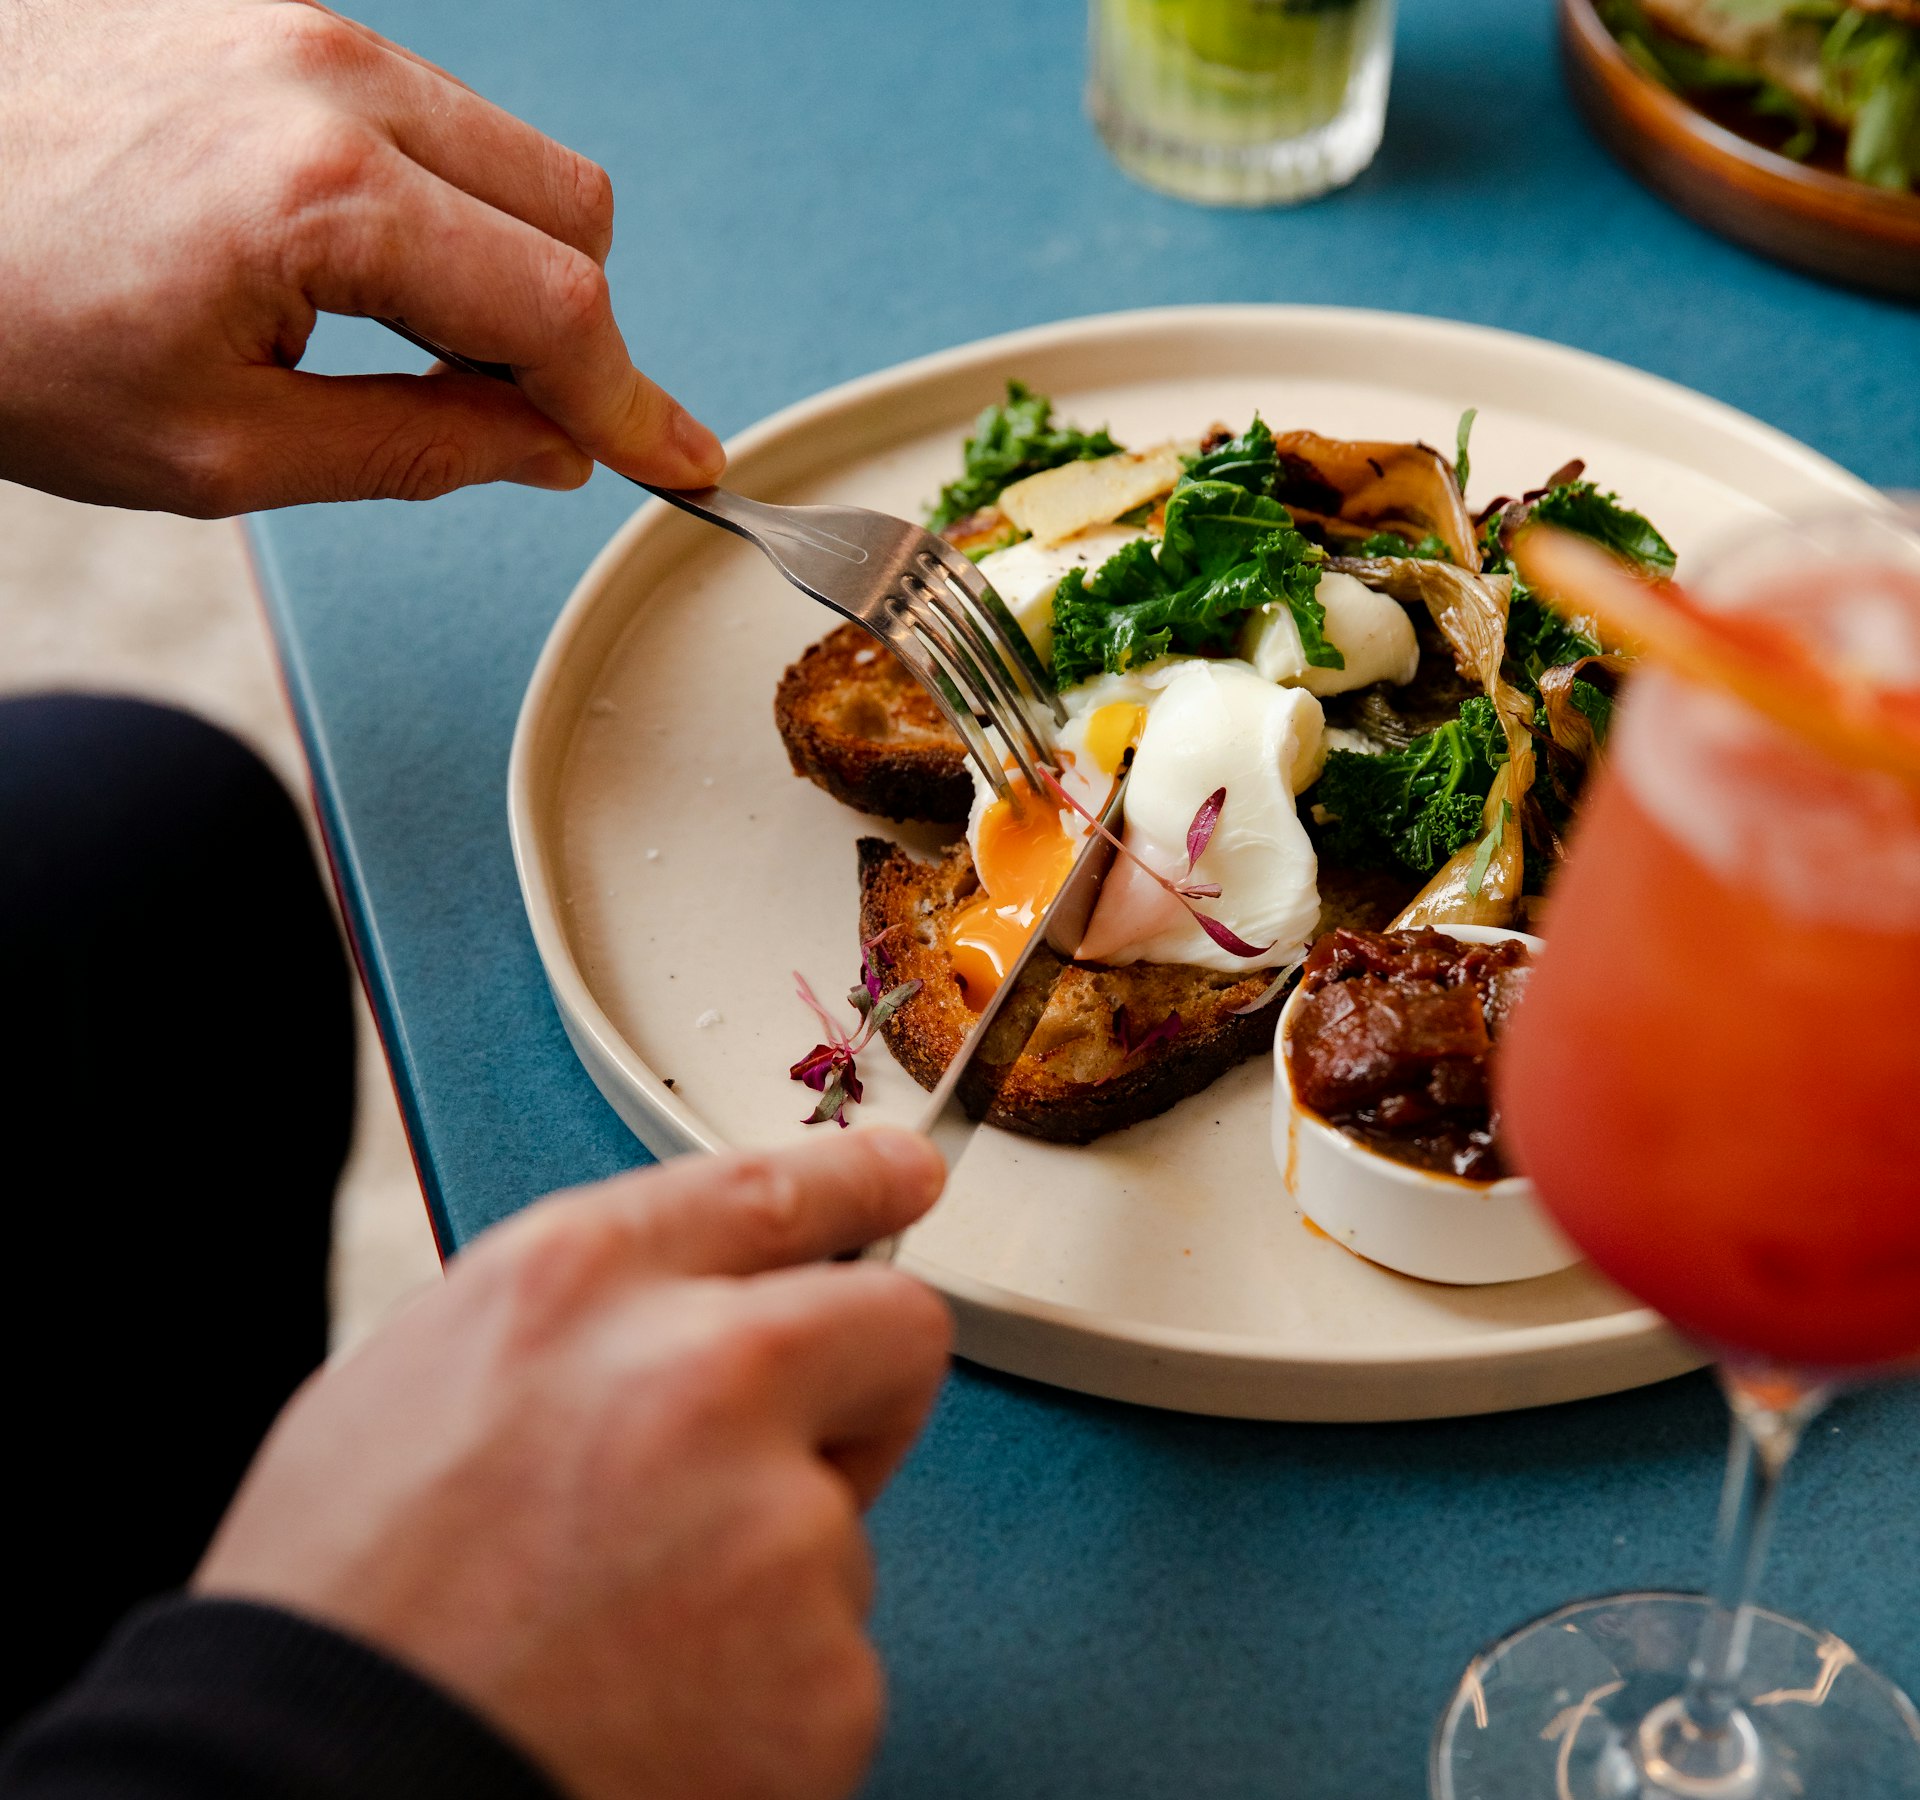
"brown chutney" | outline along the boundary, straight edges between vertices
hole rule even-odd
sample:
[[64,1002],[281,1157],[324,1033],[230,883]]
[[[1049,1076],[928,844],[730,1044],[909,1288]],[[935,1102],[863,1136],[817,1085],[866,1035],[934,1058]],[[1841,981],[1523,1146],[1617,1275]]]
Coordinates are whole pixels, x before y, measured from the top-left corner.
[[1509,1173],[1501,1158],[1491,1096],[1491,1061],[1502,1027],[1523,993],[1532,958],[1521,942],[1469,943],[1430,929],[1371,933],[1342,927],[1321,936],[1306,960],[1283,1051],[1297,1100],[1370,1149],[1423,1169],[1476,1181],[1493,1181]]

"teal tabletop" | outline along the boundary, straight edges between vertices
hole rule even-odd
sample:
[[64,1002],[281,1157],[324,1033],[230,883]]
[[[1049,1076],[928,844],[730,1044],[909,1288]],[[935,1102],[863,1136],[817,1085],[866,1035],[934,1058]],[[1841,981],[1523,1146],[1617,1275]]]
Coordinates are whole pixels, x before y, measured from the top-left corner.
[[[1525,331],[1624,360],[1743,407],[1882,485],[1920,485],[1920,312],[1827,287],[1760,261],[1673,215],[1608,161],[1571,112],[1556,69],[1550,0],[1405,0],[1384,150],[1353,188],[1300,210],[1208,212],[1134,188],[1106,160],[1081,114],[1084,14],[1076,0],[666,6],[659,0],[364,0],[360,15],[609,168],[620,202],[610,273],[623,326],[642,363],[724,433],[839,380],[976,336],[1077,314],[1188,301],[1311,301],[1437,314]],[[870,1790],[880,1796],[1286,1796],[1299,1800],[1420,1795],[1431,1723],[1472,1650],[1568,1597],[1635,1586],[1697,1586],[1706,1566],[1724,1424],[1705,1378],[1547,1411],[1403,1427],[1296,1427],[1221,1423],[1102,1403],[960,1368],[921,1447],[874,1517],[892,1717]],[[305,510],[254,521],[253,539],[337,871],[443,1247],[451,1249],[540,1193],[646,1160],[575,1063],[549,999],[517,897],[503,794],[514,714],[545,632],[575,578],[635,502],[634,489],[604,475],[573,496],[494,488],[430,503]],[[1920,1690],[1920,1392],[1891,1388],[1848,1399],[1816,1431],[1790,1485],[1765,1599],[1842,1635],[1909,1689]],[[408,367],[406,348],[369,325],[329,322],[315,342],[316,367]]]

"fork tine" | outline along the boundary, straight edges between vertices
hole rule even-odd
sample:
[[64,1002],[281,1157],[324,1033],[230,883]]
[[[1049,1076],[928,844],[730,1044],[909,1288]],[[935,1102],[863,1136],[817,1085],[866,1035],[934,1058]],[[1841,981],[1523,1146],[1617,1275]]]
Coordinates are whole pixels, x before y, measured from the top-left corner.
[[1052,716],[1055,725],[1065,725],[1068,716],[1051,679],[1028,637],[976,565],[944,540],[930,534],[931,551],[949,575],[976,604],[982,624],[1007,654],[1006,659],[1023,679],[1034,700]]
[[1011,710],[1019,727],[1027,734],[1028,748],[1038,761],[1054,762],[1052,722],[1045,702],[1035,692],[1031,678],[1017,657],[1010,667],[996,639],[990,616],[984,614],[958,576],[941,560],[923,553],[920,560],[927,577],[930,598],[960,635],[1006,708]]
[[1005,768],[955,684],[951,682],[915,627],[915,614],[903,597],[887,606],[888,626],[870,627],[928,692],[1000,799],[1010,798],[1012,790]]
[[930,589],[910,575],[902,578],[904,597],[900,618],[920,640],[982,728],[993,728],[1036,794],[1044,789],[1038,765],[1047,758],[1035,754],[1024,715],[1001,703]]
[[[942,659],[961,663],[974,710],[996,729],[1037,792],[1039,787],[1038,766],[1055,762],[1049,735],[1036,730],[1024,695],[964,606],[957,603],[943,581],[929,584],[907,573],[901,581],[914,604],[914,623],[936,639]],[[946,629],[943,637],[932,630],[936,623]]]

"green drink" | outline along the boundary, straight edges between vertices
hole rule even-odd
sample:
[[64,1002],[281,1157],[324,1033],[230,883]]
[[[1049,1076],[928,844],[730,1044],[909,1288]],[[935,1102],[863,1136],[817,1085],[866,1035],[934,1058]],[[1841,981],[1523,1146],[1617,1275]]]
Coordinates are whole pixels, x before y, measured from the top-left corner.
[[1104,141],[1123,169],[1149,185],[1191,199],[1219,204],[1263,205],[1310,198],[1352,179],[1370,162],[1380,140],[1391,63],[1393,0],[1091,0],[1090,110]]

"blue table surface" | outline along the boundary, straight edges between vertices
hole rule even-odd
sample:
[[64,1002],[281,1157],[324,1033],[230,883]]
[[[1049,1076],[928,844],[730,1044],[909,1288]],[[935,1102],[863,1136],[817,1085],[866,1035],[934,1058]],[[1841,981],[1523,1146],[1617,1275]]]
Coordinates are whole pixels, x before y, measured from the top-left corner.
[[[1084,24],[1077,0],[667,6],[658,0],[554,0],[534,12],[503,0],[368,0],[361,15],[609,168],[621,203],[611,271],[622,322],[644,365],[724,433],[840,379],[977,336],[1080,313],[1198,300],[1345,303],[1479,320],[1609,354],[1745,407],[1877,483],[1920,485],[1920,314],[1782,271],[1690,225],[1636,186],[1588,139],[1559,85],[1549,0],[1406,0],[1386,145],[1350,190],[1297,212],[1208,212],[1140,191],[1107,163],[1080,112]],[[1468,1653],[1502,1630],[1572,1596],[1641,1585],[1698,1586],[1708,1545],[1724,1421],[1706,1379],[1533,1414],[1394,1427],[1275,1427],[1159,1415],[962,1369],[874,1525],[883,1583],[876,1627],[893,1673],[892,1721],[870,1790],[877,1795],[1415,1796],[1430,1728]],[[456,1245],[536,1195],[645,1160],[574,1061],[548,997],[514,884],[505,824],[505,766],[517,704],[550,621],[581,568],[632,507],[633,489],[604,475],[569,497],[498,488],[431,503],[302,510],[254,522],[254,542],[333,849],[443,1244]],[[1766,1599],[1843,1634],[1906,1687],[1920,1689],[1920,1509],[1914,1487],[1920,1397],[1909,1387],[1849,1399],[1820,1427],[1791,1483]],[[407,367],[404,348],[362,323],[324,325],[315,367]]]

